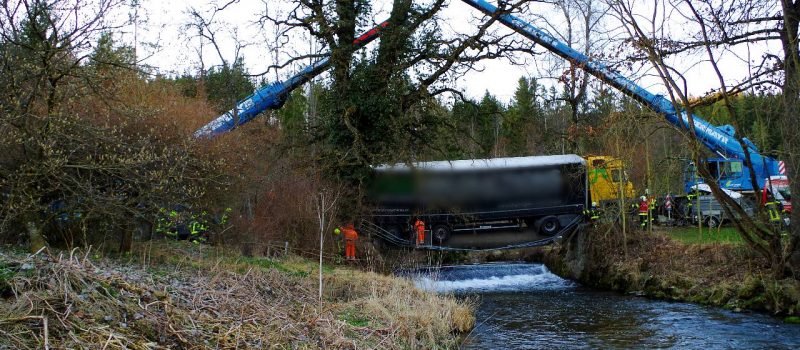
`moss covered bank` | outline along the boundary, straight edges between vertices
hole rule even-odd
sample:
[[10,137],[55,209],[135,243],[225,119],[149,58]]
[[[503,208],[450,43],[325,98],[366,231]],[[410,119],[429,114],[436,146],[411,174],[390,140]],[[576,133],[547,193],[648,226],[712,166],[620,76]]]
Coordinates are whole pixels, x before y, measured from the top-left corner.
[[768,312],[783,317],[789,322],[800,316],[800,281],[790,278],[778,280],[771,277],[765,266],[765,261],[751,252],[743,245],[723,243],[691,244],[672,239],[667,231],[650,234],[641,232],[629,233],[627,243],[623,244],[622,235],[603,228],[579,231],[567,237],[559,244],[543,249],[533,258],[544,262],[551,271],[563,277],[573,279],[588,286],[666,300],[687,301],[739,310],[752,310]]

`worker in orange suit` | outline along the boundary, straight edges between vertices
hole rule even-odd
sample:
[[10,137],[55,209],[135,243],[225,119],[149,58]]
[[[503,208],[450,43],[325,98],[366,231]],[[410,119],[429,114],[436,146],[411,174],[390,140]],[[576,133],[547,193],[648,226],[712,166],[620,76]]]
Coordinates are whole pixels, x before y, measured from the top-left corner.
[[415,229],[417,233],[417,245],[423,245],[425,242],[425,222],[418,218],[417,219],[414,224]]
[[358,234],[354,227],[353,223],[348,223],[341,230],[344,236],[345,244],[345,255],[347,260],[355,260],[355,243],[358,238]]

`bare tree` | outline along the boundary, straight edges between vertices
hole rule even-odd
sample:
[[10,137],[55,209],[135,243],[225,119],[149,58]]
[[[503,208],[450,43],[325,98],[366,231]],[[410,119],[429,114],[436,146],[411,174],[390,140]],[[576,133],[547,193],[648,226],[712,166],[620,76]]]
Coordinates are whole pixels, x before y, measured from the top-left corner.
[[18,0],[0,2],[0,111],[0,209],[0,239],[21,240],[19,227],[27,227],[33,241],[42,233],[49,242],[67,245],[103,245],[125,251],[130,248],[137,222],[151,220],[159,207],[169,203],[191,203],[208,192],[204,178],[214,171],[188,147],[187,139],[176,136],[159,140],[155,135],[142,135],[141,130],[154,127],[152,113],[121,102],[119,86],[126,85],[141,86],[132,49],[115,46],[108,33],[119,28],[108,15],[123,0],[71,1]]
[[[669,96],[678,111],[684,108],[689,116],[689,127],[684,132],[691,146],[695,163],[700,164],[704,153],[694,133],[693,107],[688,92],[689,83],[674,59],[688,53],[702,53],[720,87],[720,95],[728,112],[733,116],[736,112],[730,99],[730,92],[757,87],[777,87],[782,90],[785,102],[784,123],[796,123],[797,97],[800,90],[792,90],[798,68],[790,67],[797,59],[796,36],[798,21],[790,21],[798,6],[785,2],[779,5],[770,2],[754,0],[717,2],[709,0],[654,1],[649,17],[641,16],[632,1],[611,1],[612,6],[628,32],[631,44],[650,64],[667,89]],[[733,222],[749,246],[769,260],[774,273],[778,277],[799,273],[798,266],[791,259],[797,256],[797,225],[792,226],[792,238],[788,243],[782,238],[780,229],[768,225],[764,207],[759,203],[757,217],[748,216],[739,204],[721,191],[717,182],[704,166],[697,169],[704,181],[709,184],[717,200],[721,202],[727,215],[735,218]],[[783,43],[783,58],[768,51],[754,68],[755,74],[731,78],[724,75],[719,66],[720,52],[730,53],[732,48],[738,45],[758,44],[777,40]],[[694,28],[696,35],[686,38],[677,38],[668,30],[670,17],[679,17]],[[785,156],[792,176],[797,152],[800,148],[792,142],[798,138],[784,133]],[[756,190],[756,200],[760,200],[758,181],[752,171],[750,182]],[[744,150],[748,148],[740,132],[735,137]],[[745,152],[744,166],[753,168],[749,153]],[[734,129],[740,130],[733,117]]]
[[[581,53],[590,57],[599,57],[609,40],[603,37],[607,32],[604,27],[604,21],[609,8],[605,2],[596,0],[558,0],[551,3],[562,17],[555,18],[548,15],[538,15],[539,20],[546,25],[550,33],[571,47],[578,48]],[[588,73],[575,63],[558,58],[548,64],[550,65],[544,69],[551,72],[555,70],[555,74],[549,74],[565,85],[563,98],[569,107],[570,129],[575,131],[563,135],[570,140],[570,151],[580,153],[584,152],[583,133],[580,127],[582,110],[590,92],[589,79]]]

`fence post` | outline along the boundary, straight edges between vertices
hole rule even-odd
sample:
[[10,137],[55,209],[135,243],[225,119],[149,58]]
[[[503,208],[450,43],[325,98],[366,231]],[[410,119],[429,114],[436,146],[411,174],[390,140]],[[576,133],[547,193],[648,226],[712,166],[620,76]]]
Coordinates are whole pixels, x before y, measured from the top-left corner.
[[289,244],[289,242],[287,241],[285,241],[284,250],[284,256],[288,256]]

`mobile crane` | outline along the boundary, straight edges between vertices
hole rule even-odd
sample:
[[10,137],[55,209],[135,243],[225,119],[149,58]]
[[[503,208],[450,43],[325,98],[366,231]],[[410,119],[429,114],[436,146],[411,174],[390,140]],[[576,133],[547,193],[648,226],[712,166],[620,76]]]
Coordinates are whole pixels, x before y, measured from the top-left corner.
[[[746,138],[742,138],[744,146],[736,139],[734,129],[731,125],[715,126],[698,116],[690,116],[685,111],[675,107],[671,101],[661,95],[654,94],[606,65],[591,59],[587,56],[573,49],[546,32],[484,0],[461,0],[489,16],[496,16],[499,22],[586,71],[602,81],[614,87],[626,95],[642,103],[663,116],[671,124],[681,130],[691,130],[702,144],[721,157],[707,159],[705,164],[723,188],[739,191],[751,191],[755,188],[750,179],[750,172],[754,173],[758,188],[764,188],[765,182],[770,176],[785,175],[783,162],[761,154],[756,145]],[[323,58],[285,81],[264,86],[249,97],[237,104],[235,108],[212,121],[195,133],[195,137],[211,137],[230,130],[251,120],[264,110],[280,108],[291,91],[308,81],[329,67],[329,58]],[[359,47],[365,45],[379,36],[381,30],[390,24],[383,22],[358,38],[353,43]],[[690,164],[685,172],[684,190],[688,191],[703,180],[696,176],[696,165]],[[744,166],[745,154],[749,154],[752,166]]]

